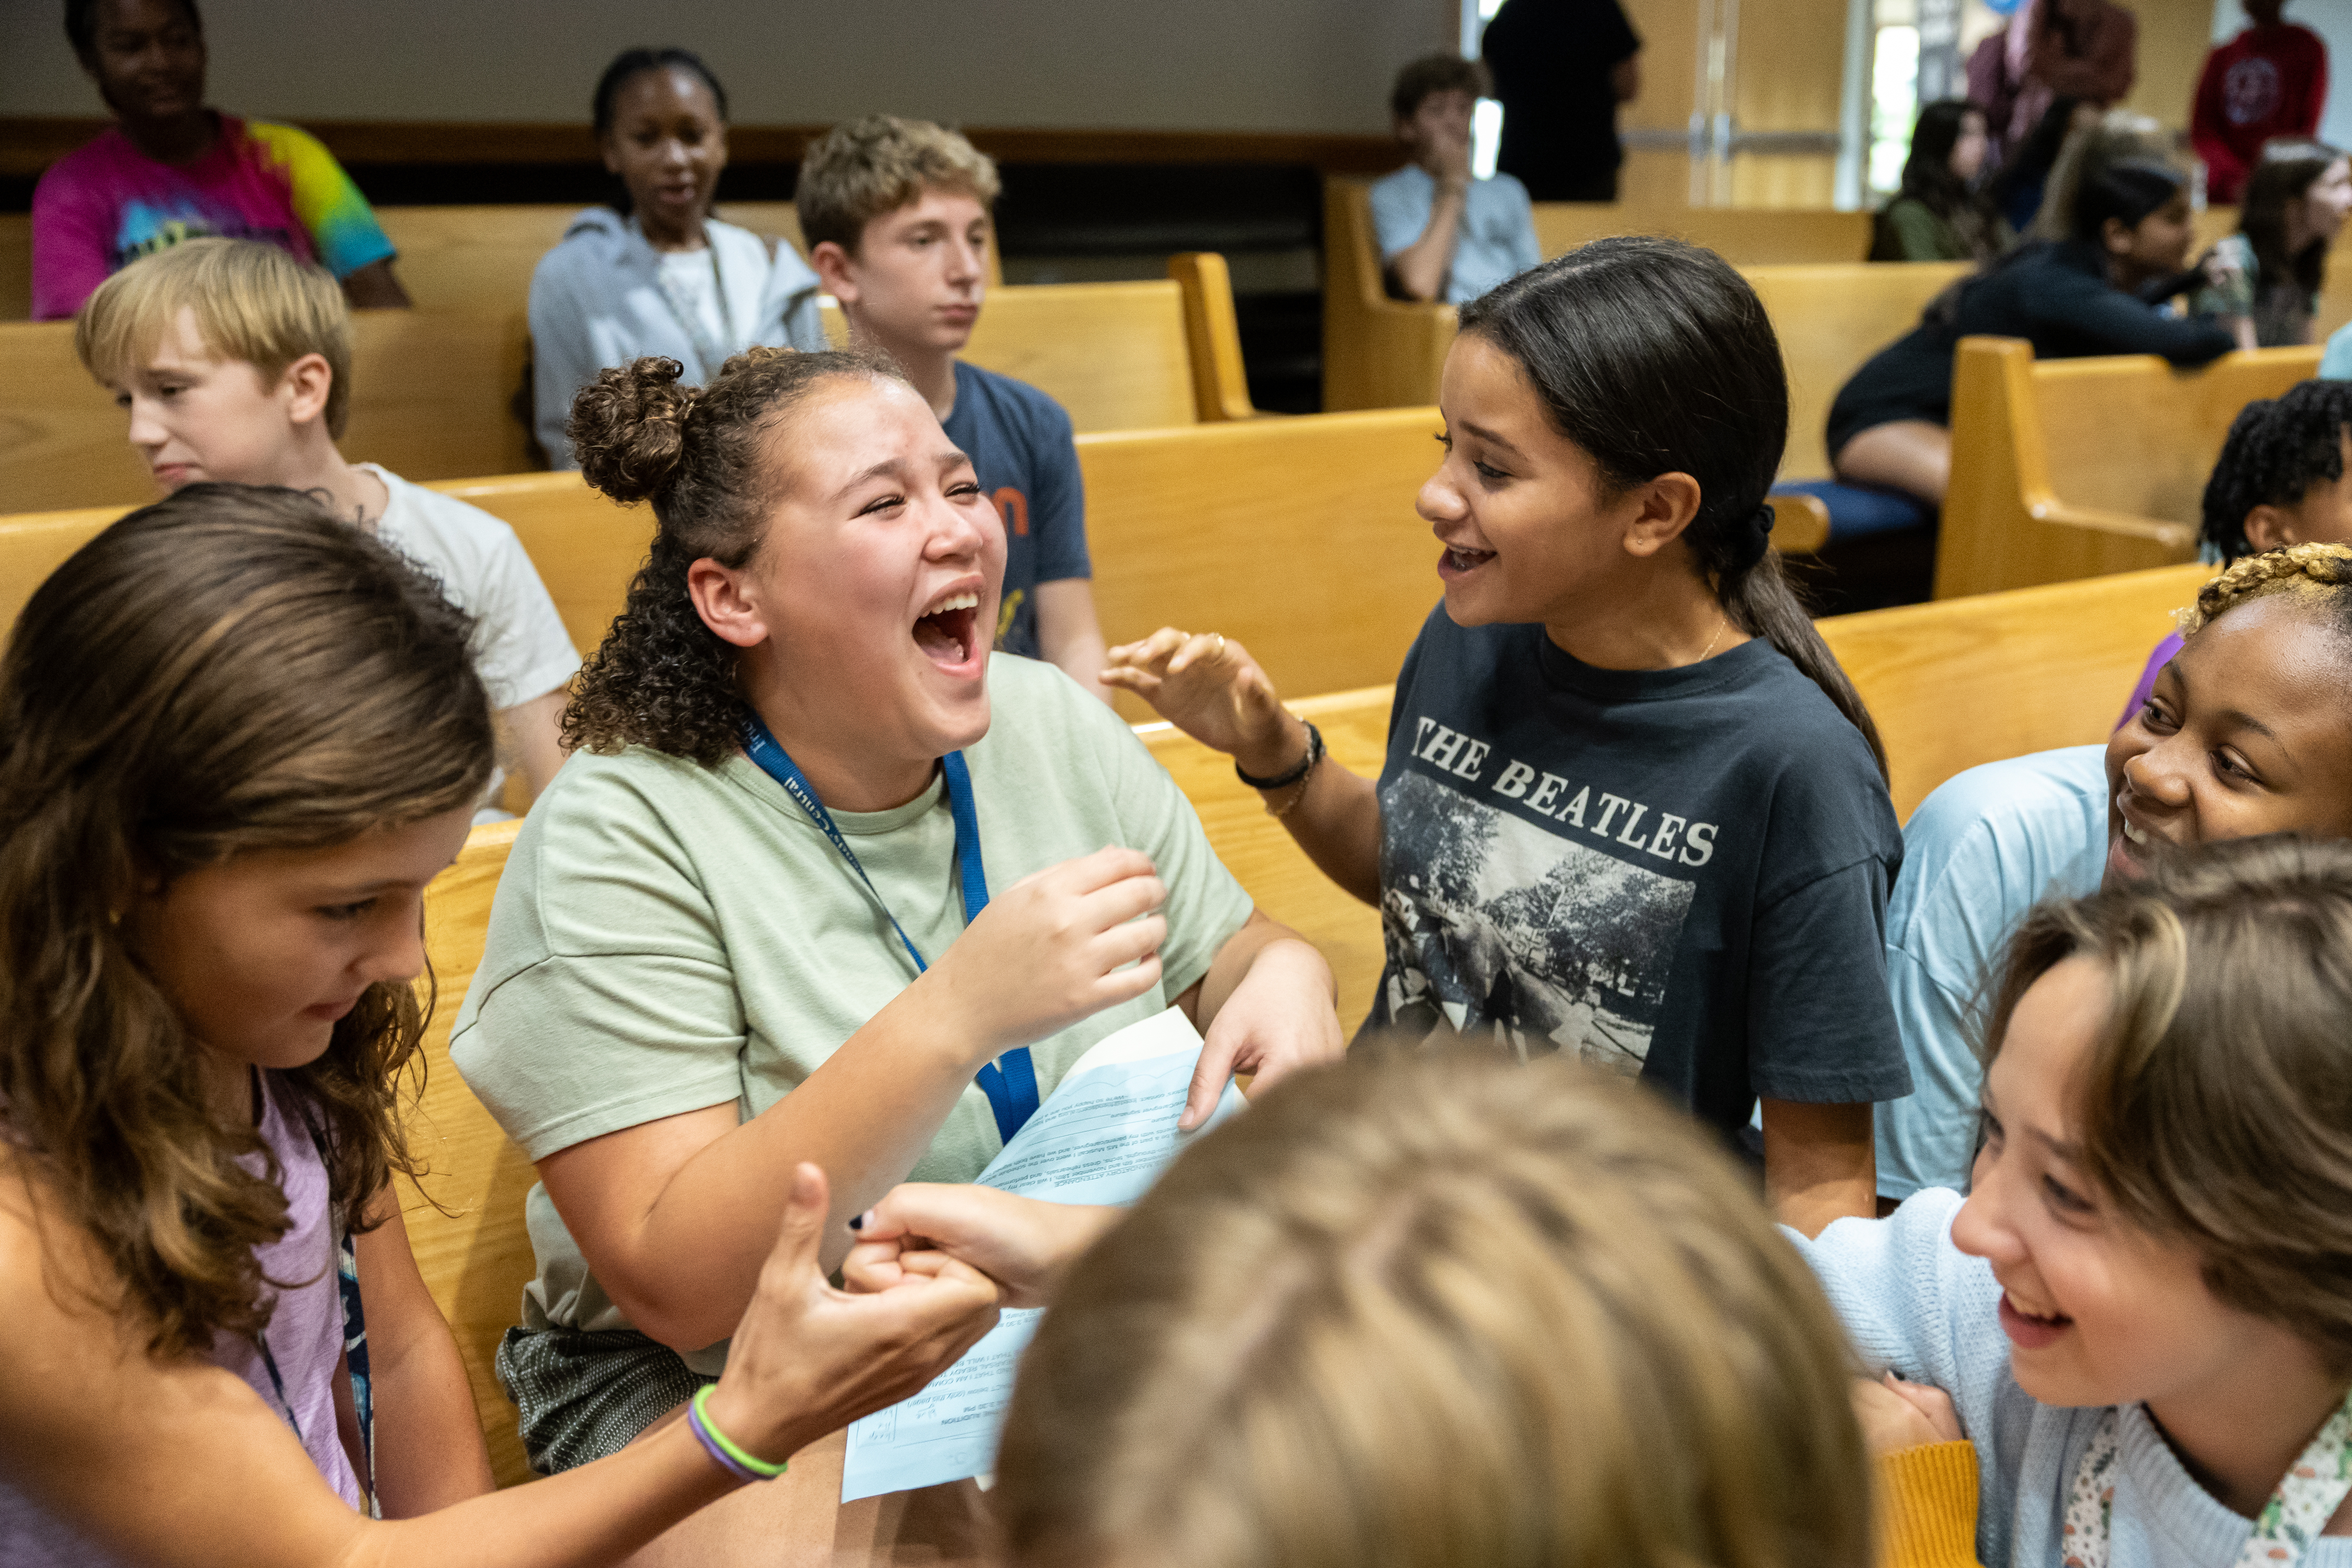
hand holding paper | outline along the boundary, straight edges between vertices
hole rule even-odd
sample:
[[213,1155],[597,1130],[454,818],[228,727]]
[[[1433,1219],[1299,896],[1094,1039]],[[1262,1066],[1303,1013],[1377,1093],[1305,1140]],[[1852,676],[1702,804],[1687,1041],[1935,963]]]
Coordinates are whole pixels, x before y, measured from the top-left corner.
[[[1201,1038],[1181,1011],[1172,1008],[1100,1040],[1076,1063],[1045,1102],[981,1175],[980,1184],[1016,1194],[1069,1205],[1129,1205],[1140,1196],[1179,1150],[1177,1121],[1201,1056]],[[998,1327],[921,1394],[853,1424],[846,1442],[842,1501],[942,1483],[982,1474],[991,1467],[1019,1357],[1035,1329],[1036,1310],[1006,1311]],[[1228,1082],[1212,1125],[1242,1108],[1240,1092]]]
[[1118,1206],[1053,1204],[979,1184],[906,1184],[893,1189],[858,1226],[858,1240],[842,1267],[845,1282],[855,1291],[878,1291],[893,1288],[909,1275],[938,1274],[951,1258],[979,1271],[998,1284],[1006,1308],[1041,1308],[1049,1304],[1061,1274],[1122,1212]]

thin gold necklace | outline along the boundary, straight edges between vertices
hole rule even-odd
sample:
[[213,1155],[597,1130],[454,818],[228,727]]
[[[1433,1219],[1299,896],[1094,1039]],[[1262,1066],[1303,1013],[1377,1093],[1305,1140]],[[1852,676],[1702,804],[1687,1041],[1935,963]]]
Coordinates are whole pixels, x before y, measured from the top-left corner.
[[1727,628],[1727,613],[1720,618],[1717,631],[1712,638],[1698,660],[1693,662],[1703,662],[1711,655],[1713,650]]

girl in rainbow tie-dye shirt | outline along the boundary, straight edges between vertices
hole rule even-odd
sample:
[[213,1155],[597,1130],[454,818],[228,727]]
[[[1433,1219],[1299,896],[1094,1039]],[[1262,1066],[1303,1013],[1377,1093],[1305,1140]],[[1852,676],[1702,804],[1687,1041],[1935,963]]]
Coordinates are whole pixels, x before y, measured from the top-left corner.
[[404,305],[409,301],[390,270],[394,249],[352,179],[317,140],[294,126],[243,120],[203,108],[205,58],[199,17],[191,0],[78,0],[68,6],[68,32],[79,57],[119,123],[47,169],[36,189],[33,204],[33,318],[70,317],[105,278],[132,260],[191,237],[217,236],[262,241],[323,266],[341,280],[353,305]]

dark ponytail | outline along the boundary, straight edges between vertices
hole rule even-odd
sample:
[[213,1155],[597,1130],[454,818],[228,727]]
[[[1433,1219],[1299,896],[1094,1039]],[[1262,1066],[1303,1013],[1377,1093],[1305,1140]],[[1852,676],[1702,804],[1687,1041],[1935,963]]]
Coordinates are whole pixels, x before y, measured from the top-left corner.
[[1753,289],[1717,255],[1680,242],[1644,237],[1602,238],[1512,279],[1460,310],[1461,331],[1483,335],[1518,363],[1543,399],[1553,427],[1594,460],[1609,486],[1622,490],[1675,470],[1689,474],[1700,484],[1701,506],[1683,537],[1727,617],[1748,635],[1765,638],[1814,681],[1864,736],[1885,777],[1885,752],[1866,708],[1789,586],[1778,556],[1760,544],[1762,510],[1784,448],[1788,421],[1787,384],[1777,337]]

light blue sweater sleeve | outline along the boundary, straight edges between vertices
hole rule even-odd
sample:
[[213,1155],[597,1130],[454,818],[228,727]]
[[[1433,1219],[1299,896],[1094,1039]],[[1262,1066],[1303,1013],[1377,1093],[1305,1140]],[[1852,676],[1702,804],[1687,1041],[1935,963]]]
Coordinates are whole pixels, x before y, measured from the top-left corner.
[[2352,325],[2347,325],[2331,335],[2326,343],[2316,374],[2319,379],[2335,380],[2352,380]]

